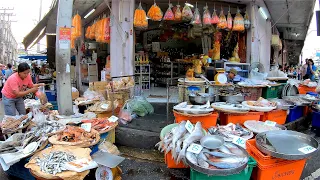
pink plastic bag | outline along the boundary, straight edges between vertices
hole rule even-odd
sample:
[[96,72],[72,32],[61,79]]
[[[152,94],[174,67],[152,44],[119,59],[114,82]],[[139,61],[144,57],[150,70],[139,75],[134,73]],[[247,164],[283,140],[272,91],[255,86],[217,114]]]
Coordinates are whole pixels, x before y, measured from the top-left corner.
[[175,18],[174,14],[172,10],[172,4],[169,4],[169,6],[165,14],[163,19],[168,21],[172,21],[176,19]]
[[212,22],[211,14],[208,8],[208,6],[206,6],[204,7],[203,20],[203,26],[209,26],[212,24],[211,20]]

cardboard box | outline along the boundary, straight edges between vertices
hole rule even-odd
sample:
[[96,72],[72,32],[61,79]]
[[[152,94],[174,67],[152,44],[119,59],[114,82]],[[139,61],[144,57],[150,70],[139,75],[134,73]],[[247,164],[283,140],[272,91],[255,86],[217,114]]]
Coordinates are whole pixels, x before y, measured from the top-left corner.
[[74,100],[79,97],[80,97],[79,91],[75,92],[72,92],[72,100]]

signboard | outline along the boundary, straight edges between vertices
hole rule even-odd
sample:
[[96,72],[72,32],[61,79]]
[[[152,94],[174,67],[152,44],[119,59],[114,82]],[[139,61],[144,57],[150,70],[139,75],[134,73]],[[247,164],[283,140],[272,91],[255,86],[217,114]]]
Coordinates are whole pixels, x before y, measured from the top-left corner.
[[71,28],[67,28],[61,27],[59,29],[59,48],[62,49],[70,49],[71,33]]

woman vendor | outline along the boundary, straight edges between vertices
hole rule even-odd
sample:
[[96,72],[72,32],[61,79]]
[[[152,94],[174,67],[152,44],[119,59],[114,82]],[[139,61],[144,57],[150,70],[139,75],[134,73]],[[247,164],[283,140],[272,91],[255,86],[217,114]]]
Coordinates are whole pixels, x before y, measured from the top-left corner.
[[[18,72],[11,75],[7,80],[2,90],[3,99],[5,115],[14,116],[16,115],[17,110],[20,115],[22,114],[26,114],[26,111],[23,97],[28,94],[37,92],[39,87],[43,85],[41,84],[33,84],[32,79],[30,73],[30,68],[28,64],[26,63],[21,63],[18,67]],[[27,90],[26,91],[27,88],[31,88]]]

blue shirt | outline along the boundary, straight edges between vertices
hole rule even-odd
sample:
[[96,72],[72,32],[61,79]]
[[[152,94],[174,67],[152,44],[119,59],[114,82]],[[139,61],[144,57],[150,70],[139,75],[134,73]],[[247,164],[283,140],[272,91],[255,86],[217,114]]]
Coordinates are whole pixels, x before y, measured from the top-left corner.
[[5,74],[5,70],[3,70],[5,69],[1,70],[4,76]]
[[[308,65],[306,74],[309,75],[310,80],[312,80],[312,82],[315,78],[314,74],[311,73],[311,70],[309,65]],[[312,65],[312,70],[315,71],[317,70],[315,69],[317,69],[315,65]]]

